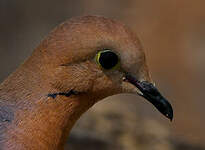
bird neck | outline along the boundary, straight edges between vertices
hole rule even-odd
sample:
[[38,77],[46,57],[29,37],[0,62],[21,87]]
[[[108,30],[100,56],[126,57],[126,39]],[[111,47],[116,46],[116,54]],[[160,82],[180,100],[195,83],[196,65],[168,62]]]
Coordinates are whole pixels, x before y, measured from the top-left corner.
[[36,65],[32,65],[32,69],[31,67],[26,67],[28,66],[27,63],[23,64],[22,64],[19,68],[3,81],[0,85],[0,95],[1,99],[5,99],[9,101],[9,102],[21,104],[20,103],[24,104],[27,100],[25,99],[29,99],[30,101],[30,103],[38,98],[39,98],[46,92],[46,88],[42,86],[44,82],[41,81],[46,80],[41,78],[43,77],[40,72]]
[[6,132],[7,141],[8,145],[12,145],[19,148],[16,149],[23,149],[21,150],[28,149],[35,150],[39,149],[43,150],[50,149],[63,149],[67,137],[71,129],[75,123],[79,118],[86,110],[92,106],[92,104],[85,103],[82,97],[78,98],[74,96],[69,98],[60,96],[57,96],[56,99],[49,98],[44,100],[45,102],[42,101],[36,104],[33,108],[16,110],[14,115],[15,117],[13,121],[8,125],[8,129]]
[[[14,147],[14,149],[29,149],[33,150],[42,149],[40,150],[49,149],[63,149],[63,146],[66,141],[67,136],[75,123],[82,114],[94,104],[94,101],[85,95],[82,94],[78,95],[69,95],[71,96],[57,95],[56,97],[52,97],[48,96],[48,90],[41,85],[41,80],[39,78],[39,72],[28,70],[24,67],[20,67],[20,68],[3,82],[0,86],[0,116],[1,114],[1,110],[5,105],[12,111],[8,114],[14,117],[10,117],[6,124],[7,128],[3,132],[2,138],[8,142],[3,142],[6,148],[10,147]],[[9,115],[5,113],[2,117],[6,117]]]

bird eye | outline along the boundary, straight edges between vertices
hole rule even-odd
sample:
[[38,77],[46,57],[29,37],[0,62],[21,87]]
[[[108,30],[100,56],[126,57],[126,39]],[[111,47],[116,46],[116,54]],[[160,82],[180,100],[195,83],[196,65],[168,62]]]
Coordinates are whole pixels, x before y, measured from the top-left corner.
[[110,50],[102,50],[104,51],[99,51],[96,56],[96,62],[103,68],[108,70],[110,69],[114,69],[118,68],[119,64],[119,59],[117,55],[113,52]]

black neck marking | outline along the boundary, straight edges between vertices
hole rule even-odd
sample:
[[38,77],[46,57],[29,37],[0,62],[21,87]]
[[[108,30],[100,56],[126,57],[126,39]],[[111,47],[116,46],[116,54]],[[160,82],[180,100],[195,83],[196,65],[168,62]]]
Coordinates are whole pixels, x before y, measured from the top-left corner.
[[79,92],[72,90],[68,91],[70,92],[64,92],[54,93],[50,93],[46,96],[53,98],[54,100],[58,95],[63,96],[70,97],[68,96],[74,95],[78,95],[79,93]]

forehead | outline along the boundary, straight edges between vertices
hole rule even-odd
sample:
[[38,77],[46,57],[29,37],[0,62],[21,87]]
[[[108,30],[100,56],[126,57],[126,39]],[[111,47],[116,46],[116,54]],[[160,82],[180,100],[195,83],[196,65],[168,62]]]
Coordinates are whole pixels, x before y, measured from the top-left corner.
[[110,49],[118,53],[122,61],[122,65],[125,67],[129,65],[135,65],[139,58],[143,53],[139,40],[133,32],[123,24],[113,20],[102,17],[90,16],[81,17],[72,19],[62,24],[53,31],[48,38],[47,43],[51,49],[58,51],[58,56],[66,59],[60,59],[68,62],[83,59],[87,57],[95,55],[98,50],[106,49]]

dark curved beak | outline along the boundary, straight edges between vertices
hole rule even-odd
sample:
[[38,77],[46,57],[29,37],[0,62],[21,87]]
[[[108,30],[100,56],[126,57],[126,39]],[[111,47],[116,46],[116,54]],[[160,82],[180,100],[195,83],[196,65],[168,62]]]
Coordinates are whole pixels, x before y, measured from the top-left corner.
[[143,97],[153,104],[160,112],[172,121],[173,117],[173,110],[171,104],[164,98],[153,84],[146,81],[139,81],[133,76],[129,74],[126,74],[125,76],[125,80],[129,82],[135,86],[140,90],[142,94],[138,94]]

